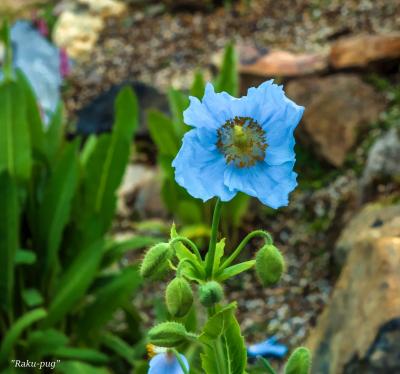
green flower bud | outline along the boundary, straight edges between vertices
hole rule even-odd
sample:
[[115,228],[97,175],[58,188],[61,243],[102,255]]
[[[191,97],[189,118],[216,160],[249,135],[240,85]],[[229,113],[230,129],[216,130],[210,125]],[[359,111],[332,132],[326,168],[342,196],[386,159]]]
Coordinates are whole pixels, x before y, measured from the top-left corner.
[[167,287],[165,296],[166,304],[168,310],[170,314],[174,317],[184,317],[189,311],[193,303],[193,295],[192,290],[189,283],[182,277],[179,277],[172,280]]
[[151,343],[157,346],[164,347],[174,347],[186,341],[188,337],[188,333],[183,325],[179,323],[175,322],[163,322],[153,327],[148,333],[149,339]]
[[218,282],[214,281],[210,281],[200,286],[199,291],[199,296],[201,304],[206,307],[210,307],[222,300],[223,296],[223,290],[221,286]]
[[143,278],[147,278],[151,277],[154,278],[163,274],[167,270],[168,266],[168,261],[172,256],[172,250],[168,243],[159,243],[149,249],[144,258],[141,267],[140,272]]
[[276,284],[280,279],[282,275],[284,267],[284,259],[282,255],[278,249],[273,245],[264,245],[258,252],[256,256],[256,272],[261,282],[265,286],[270,286]]
[[310,352],[307,348],[303,347],[299,347],[291,354],[285,367],[285,374],[309,374],[311,367],[311,356]]

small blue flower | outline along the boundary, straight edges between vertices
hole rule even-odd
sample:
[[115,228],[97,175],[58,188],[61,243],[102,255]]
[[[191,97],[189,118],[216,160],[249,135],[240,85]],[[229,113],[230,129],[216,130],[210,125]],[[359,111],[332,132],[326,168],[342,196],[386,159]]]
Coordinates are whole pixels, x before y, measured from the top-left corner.
[[[184,374],[184,373],[177,359],[173,353],[169,352],[160,353],[155,356],[151,359],[149,364],[150,368],[149,369],[148,374]],[[189,365],[187,360],[184,355],[180,354],[181,359],[189,372]]]
[[248,357],[254,357],[261,356],[279,358],[283,358],[286,354],[288,350],[286,346],[282,344],[277,341],[276,337],[272,337],[261,342],[256,344],[250,345],[247,349]]
[[208,83],[202,101],[190,96],[190,104],[184,113],[184,122],[194,128],[184,135],[182,147],[173,162],[176,181],[194,197],[206,201],[216,196],[223,201],[229,201],[240,191],[257,198],[263,203],[273,208],[287,205],[289,193],[297,186],[296,179],[297,175],[293,170],[295,159],[294,147],[295,143],[293,133],[302,116],[304,109],[286,97],[282,87],[275,84],[271,80],[262,84],[257,88],[250,88],[246,96],[239,99],[233,97],[225,92],[215,93],[212,84]]

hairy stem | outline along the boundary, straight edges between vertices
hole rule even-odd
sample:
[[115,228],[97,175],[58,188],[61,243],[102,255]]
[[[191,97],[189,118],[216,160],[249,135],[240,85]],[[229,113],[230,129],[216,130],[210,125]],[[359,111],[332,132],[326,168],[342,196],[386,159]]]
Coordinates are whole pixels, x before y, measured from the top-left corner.
[[222,201],[218,198],[214,209],[212,224],[210,241],[209,244],[208,253],[206,259],[206,275],[211,279],[213,275],[214,271],[214,260],[217,240],[217,236],[221,212]]

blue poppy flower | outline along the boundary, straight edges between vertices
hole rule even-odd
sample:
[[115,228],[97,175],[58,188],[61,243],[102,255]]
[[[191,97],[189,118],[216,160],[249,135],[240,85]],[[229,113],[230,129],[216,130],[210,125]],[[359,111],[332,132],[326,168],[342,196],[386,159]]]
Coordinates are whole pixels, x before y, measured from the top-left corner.
[[[149,369],[148,374],[185,374],[181,367],[177,359],[173,353],[169,352],[161,353],[156,355],[150,360],[149,364],[150,368]],[[179,354],[181,359],[186,367],[189,372],[189,365],[187,360],[183,354]]]
[[297,175],[293,170],[295,159],[294,147],[295,143],[293,133],[302,116],[304,109],[286,97],[282,87],[275,84],[271,80],[262,84],[257,88],[249,88],[247,96],[237,99],[224,92],[216,94],[212,85],[208,82],[202,101],[190,96],[190,104],[184,113],[184,122],[194,128],[184,135],[182,147],[173,162],[176,181],[194,197],[205,201],[217,196],[223,201],[229,201],[240,191],[257,198],[263,203],[273,208],[287,205],[289,193],[297,186],[296,179]]
[[283,344],[279,343],[275,336],[265,340],[259,343],[251,345],[247,348],[248,357],[254,357],[261,356],[278,358],[282,358],[287,354],[288,348]]

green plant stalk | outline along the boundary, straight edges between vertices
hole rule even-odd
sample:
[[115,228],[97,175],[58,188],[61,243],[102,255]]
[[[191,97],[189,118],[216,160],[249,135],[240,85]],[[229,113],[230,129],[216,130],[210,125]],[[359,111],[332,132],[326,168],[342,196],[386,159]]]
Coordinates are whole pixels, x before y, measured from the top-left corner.
[[12,49],[11,45],[10,34],[9,23],[7,19],[3,22],[3,30],[2,28],[3,36],[3,40],[5,47],[5,55],[4,59],[3,68],[4,79],[7,80],[11,80],[12,78]]
[[172,246],[175,242],[180,242],[187,245],[192,249],[194,253],[198,258],[200,262],[202,262],[202,258],[200,253],[197,247],[194,243],[194,242],[189,239],[185,237],[184,237],[179,236],[174,238],[168,243]]
[[171,351],[175,356],[184,374],[189,374],[189,372],[186,367],[181,357],[180,356],[179,352],[175,349],[171,349]]
[[251,239],[258,236],[262,237],[266,240],[267,244],[272,244],[272,238],[270,234],[265,231],[261,230],[255,230],[247,235],[241,242],[231,255],[224,261],[219,270],[221,271],[225,269],[227,267],[238,257],[241,252],[246,246]]
[[206,274],[211,280],[214,272],[214,260],[217,240],[217,236],[219,223],[221,214],[221,210],[222,202],[218,197],[214,210],[212,224],[210,240],[209,244],[208,253],[206,259],[205,270],[206,268]]

